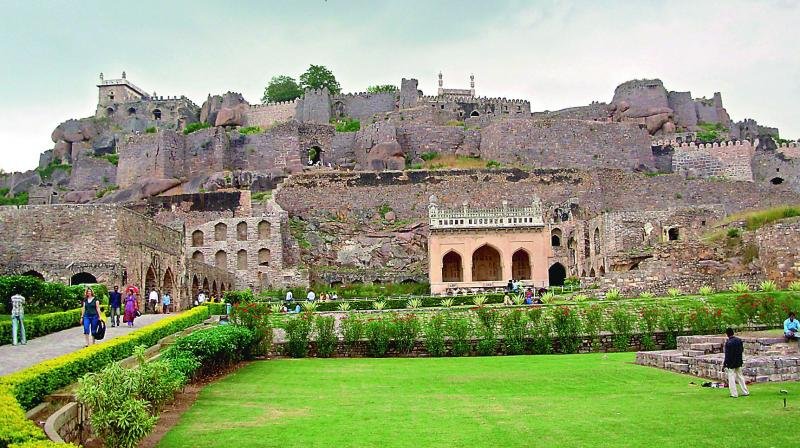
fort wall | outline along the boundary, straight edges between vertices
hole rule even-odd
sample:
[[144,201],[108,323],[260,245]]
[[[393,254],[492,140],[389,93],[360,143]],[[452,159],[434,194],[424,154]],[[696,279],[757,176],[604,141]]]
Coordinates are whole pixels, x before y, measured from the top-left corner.
[[276,123],[286,122],[295,118],[297,107],[297,100],[281,102],[255,105],[251,105],[245,116],[245,126],[258,126],[265,130]]

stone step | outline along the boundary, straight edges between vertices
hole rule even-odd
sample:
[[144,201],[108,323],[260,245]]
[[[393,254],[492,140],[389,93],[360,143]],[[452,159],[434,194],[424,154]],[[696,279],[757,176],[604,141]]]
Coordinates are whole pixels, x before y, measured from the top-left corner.
[[706,342],[702,343],[696,343],[690,344],[689,349],[694,350],[701,350],[708,354],[713,353],[721,353],[723,349],[723,345],[721,344]]
[[689,350],[685,350],[683,351],[683,355],[689,357],[695,357],[702,356],[708,353],[702,350],[695,350],[691,349]]
[[666,369],[682,373],[688,373],[689,371],[689,364],[682,363],[669,362],[665,363],[665,369]]

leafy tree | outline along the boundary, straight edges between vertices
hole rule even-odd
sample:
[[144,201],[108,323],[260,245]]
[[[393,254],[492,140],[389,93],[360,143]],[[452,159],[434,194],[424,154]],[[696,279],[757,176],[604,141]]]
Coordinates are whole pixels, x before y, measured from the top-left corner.
[[332,94],[336,94],[340,93],[341,89],[340,85],[331,71],[324,66],[312,64],[305,73],[300,76],[300,86],[304,89],[320,89],[324,87]]
[[291,101],[301,96],[303,92],[301,88],[295,80],[289,76],[282,75],[272,77],[265,89],[262,99],[262,103]]
[[369,93],[375,94],[376,93],[388,93],[395,92],[399,89],[395,85],[387,84],[382,85],[376,85],[368,86],[367,91]]

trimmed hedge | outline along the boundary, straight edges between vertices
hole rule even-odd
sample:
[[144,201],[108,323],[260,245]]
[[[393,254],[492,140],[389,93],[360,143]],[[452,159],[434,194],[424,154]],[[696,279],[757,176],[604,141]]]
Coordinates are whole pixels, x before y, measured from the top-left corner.
[[[25,309],[26,314],[42,314],[73,309],[80,306],[83,298],[85,289],[83,285],[68,286],[60,283],[46,282],[36,277],[21,276],[0,276],[0,294],[1,304],[0,314],[9,314],[11,307],[11,295],[20,294],[26,298]],[[101,284],[92,285],[95,296],[100,298],[102,304],[108,304],[108,290],[106,286]]]
[[[31,339],[78,326],[80,317],[80,309],[76,309],[67,311],[39,315],[25,316],[24,321],[27,340]],[[8,344],[12,343],[12,322],[9,320],[0,321],[0,344]]]
[[[206,372],[213,372],[244,359],[250,358],[254,345],[257,341],[253,331],[243,326],[233,325],[222,325],[197,331],[189,335],[178,338],[163,354],[161,358],[171,362],[176,361],[181,364],[187,356],[197,361],[196,367]],[[192,376],[197,372],[195,371],[183,372],[188,376]]]
[[8,388],[0,388],[0,447],[4,448],[13,443],[21,443],[29,441],[44,440],[46,439],[44,432],[32,421],[26,418],[25,412],[11,393]]
[[[385,309],[407,309],[409,299],[405,298],[400,299],[396,298],[385,298],[387,299],[365,300],[347,300],[346,302],[350,304],[350,310],[372,310],[374,302],[379,301],[385,302]],[[474,296],[459,296],[437,297],[430,296],[421,298],[421,307],[440,307],[443,299],[447,298],[453,300],[453,306],[468,305],[473,305]],[[315,311],[337,311],[340,303],[345,301],[329,301],[325,302],[319,302]],[[486,304],[494,304],[503,302],[503,294],[486,294]]]

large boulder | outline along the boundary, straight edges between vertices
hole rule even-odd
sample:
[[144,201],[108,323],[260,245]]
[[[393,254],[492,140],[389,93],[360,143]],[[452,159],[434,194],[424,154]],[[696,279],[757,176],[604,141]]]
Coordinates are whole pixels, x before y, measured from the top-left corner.
[[55,161],[58,161],[62,163],[71,163],[72,157],[72,144],[63,140],[59,140],[55,145],[53,151],[53,155],[52,159]]
[[405,169],[405,154],[402,148],[397,141],[380,143],[371,148],[367,156],[367,165],[368,169],[379,171],[386,170],[401,170]]
[[224,107],[219,110],[214,125],[217,126],[241,126],[245,124],[247,111],[249,110],[249,105],[245,104],[240,104],[232,107]]
[[128,188],[114,192],[103,197],[99,202],[104,203],[117,203],[132,202],[149,197],[155,196],[180,184],[182,182],[177,179],[167,179],[145,178]]
[[63,195],[63,201],[67,203],[87,203],[91,201],[96,198],[96,192],[93,190],[85,190],[83,191],[74,191],[68,192]]
[[72,143],[88,140],[96,136],[98,131],[91,118],[87,118],[79,120],[71,119],[58,125],[51,135],[51,139],[56,143],[62,140]]
[[[228,92],[222,95],[209,96],[202,106],[200,113],[200,121],[209,123],[216,126],[227,125],[242,125],[244,122],[244,116],[249,108],[249,104],[240,93]],[[219,115],[222,110],[226,110],[223,119],[219,120]],[[217,124],[218,122],[223,123],[231,123],[229,124]]]
[[12,173],[9,185],[9,192],[12,196],[22,192],[28,191],[32,187],[40,184],[42,180],[41,179],[38,172],[34,170],[30,170],[22,173]]
[[112,154],[115,152],[116,144],[116,140],[114,135],[109,133],[110,134],[102,134],[94,138],[91,145],[93,153],[97,156],[107,154]]

